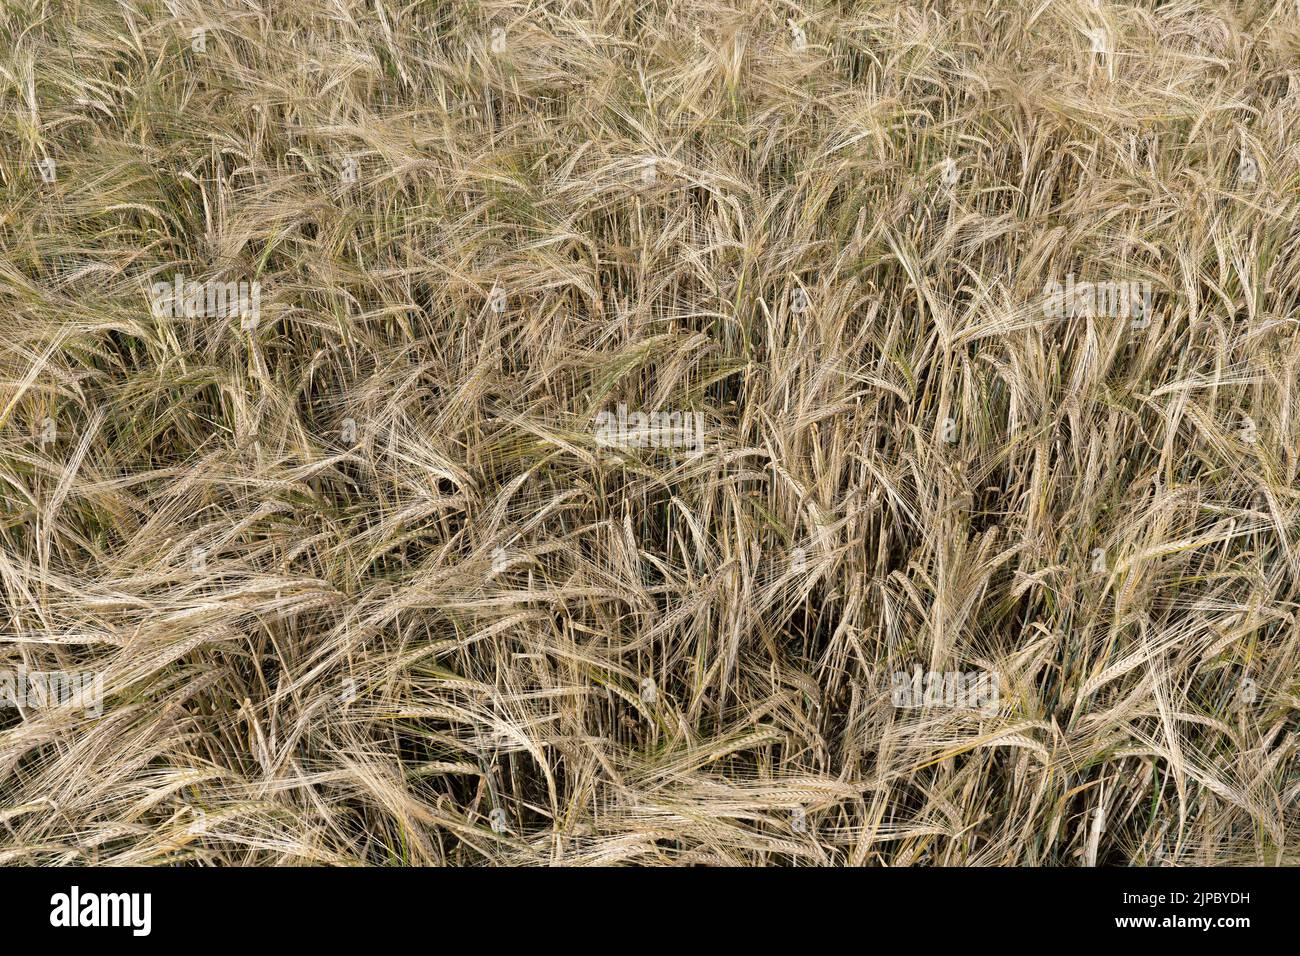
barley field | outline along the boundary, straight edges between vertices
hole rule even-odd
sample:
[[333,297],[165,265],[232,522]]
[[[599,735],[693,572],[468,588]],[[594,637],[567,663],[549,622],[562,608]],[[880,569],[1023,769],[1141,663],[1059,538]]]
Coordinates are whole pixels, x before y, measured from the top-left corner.
[[0,51],[0,864],[270,866],[1155,866],[1300,865],[1300,4],[1244,1],[422,0],[2,0]]

